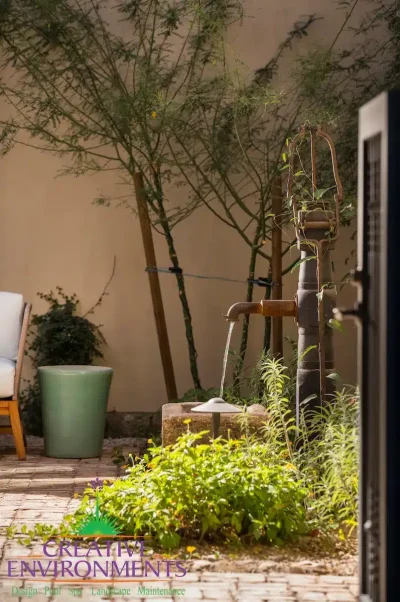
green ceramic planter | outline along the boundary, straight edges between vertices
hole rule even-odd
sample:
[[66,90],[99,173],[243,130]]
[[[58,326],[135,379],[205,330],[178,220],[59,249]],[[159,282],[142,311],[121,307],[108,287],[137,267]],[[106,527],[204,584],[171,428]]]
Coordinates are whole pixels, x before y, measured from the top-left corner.
[[59,458],[92,458],[101,456],[104,435],[108,397],[113,373],[112,368],[97,366],[47,366],[38,368],[38,372],[42,403],[42,412],[45,452],[45,456]]

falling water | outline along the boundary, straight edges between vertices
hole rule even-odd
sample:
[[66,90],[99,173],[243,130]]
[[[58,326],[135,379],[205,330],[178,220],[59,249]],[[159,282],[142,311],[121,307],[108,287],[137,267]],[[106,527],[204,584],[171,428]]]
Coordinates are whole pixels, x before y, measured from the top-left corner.
[[228,356],[229,352],[232,333],[235,323],[234,321],[230,322],[225,351],[223,362],[222,376],[220,390],[220,398],[223,398],[224,386],[226,374]]

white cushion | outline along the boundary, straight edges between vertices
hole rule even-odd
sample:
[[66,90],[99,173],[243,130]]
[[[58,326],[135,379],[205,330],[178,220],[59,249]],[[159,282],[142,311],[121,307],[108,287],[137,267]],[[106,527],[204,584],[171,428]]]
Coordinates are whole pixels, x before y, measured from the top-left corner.
[[0,292],[0,358],[5,358],[11,360],[17,360],[17,355],[21,330],[24,304],[23,296],[19,294],[7,292]]
[[15,364],[13,361],[4,358],[0,358],[0,399],[8,398],[12,396],[14,391]]

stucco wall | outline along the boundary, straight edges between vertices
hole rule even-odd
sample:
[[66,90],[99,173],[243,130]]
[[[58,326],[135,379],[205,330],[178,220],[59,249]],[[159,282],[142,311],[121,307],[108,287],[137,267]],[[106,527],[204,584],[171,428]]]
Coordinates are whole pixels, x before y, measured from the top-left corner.
[[[100,208],[92,205],[92,199],[105,190],[118,195],[117,184],[108,173],[77,179],[70,177],[55,178],[60,160],[21,145],[0,161],[0,289],[22,292],[27,300],[33,302],[35,312],[42,312],[46,306],[36,295],[37,291],[46,292],[60,284],[67,293],[75,292],[82,301],[82,311],[87,310],[97,299],[110,275],[114,255],[117,259],[116,273],[107,296],[95,315],[95,321],[102,324],[108,346],[105,350],[105,363],[114,367],[115,374],[109,408],[121,411],[149,411],[158,409],[166,400],[145,264],[138,221],[124,208]],[[328,0],[300,0],[296,4],[289,0],[248,0],[247,12],[254,17],[230,33],[229,42],[235,53],[252,68],[263,66],[298,16],[315,12],[326,18],[313,26],[312,35],[300,43],[296,53],[313,43],[325,44],[332,40],[343,16],[336,12],[335,3]],[[216,275],[245,280],[247,275],[248,249],[233,232],[214,219],[205,209],[197,211],[175,230],[176,244],[183,269],[192,273]],[[231,304],[244,298],[246,285],[188,278],[186,284],[192,312],[203,387],[219,384],[227,327],[223,315]],[[179,393],[183,394],[191,385],[183,323],[175,281],[173,275],[160,275]],[[335,334],[337,369],[345,382],[355,382],[355,334],[353,325],[348,323],[344,334]],[[335,270],[334,278],[338,281],[354,262],[344,263],[354,246],[349,240],[354,229],[343,230],[334,256]],[[248,363],[253,365],[262,346],[263,321],[255,316],[251,321]],[[158,265],[167,267],[169,263],[163,238],[155,237]],[[297,272],[284,280],[284,298],[292,298],[296,288]],[[353,298],[352,290],[348,288],[340,294],[339,304],[349,305]],[[296,337],[296,327],[292,320],[285,320],[285,334]],[[240,328],[236,327],[232,345],[237,347]],[[264,293],[260,288],[255,295],[261,299]],[[261,261],[256,275],[263,275]]]

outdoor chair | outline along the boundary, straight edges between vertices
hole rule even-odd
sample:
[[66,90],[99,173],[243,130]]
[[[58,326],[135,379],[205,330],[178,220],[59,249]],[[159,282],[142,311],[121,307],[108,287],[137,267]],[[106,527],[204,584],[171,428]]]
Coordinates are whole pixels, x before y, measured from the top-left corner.
[[18,400],[22,367],[24,356],[24,350],[31,308],[31,304],[25,304],[22,295],[8,292],[0,292],[0,416],[8,416],[10,420],[10,426],[0,426],[0,434],[12,434],[14,438],[18,459],[23,461],[26,457],[23,431],[21,423]]

